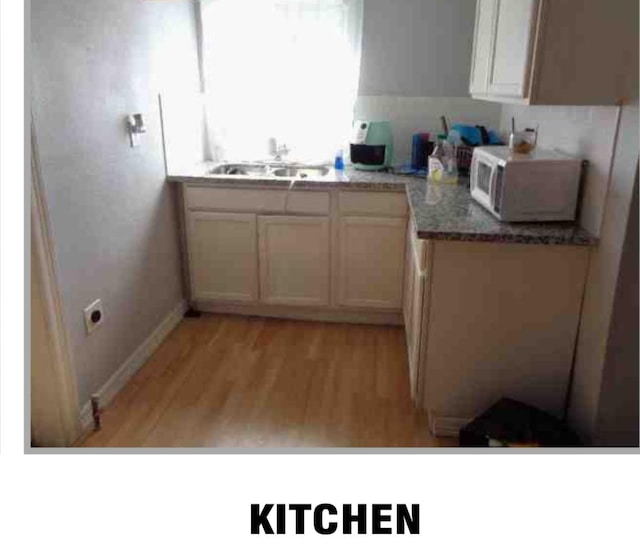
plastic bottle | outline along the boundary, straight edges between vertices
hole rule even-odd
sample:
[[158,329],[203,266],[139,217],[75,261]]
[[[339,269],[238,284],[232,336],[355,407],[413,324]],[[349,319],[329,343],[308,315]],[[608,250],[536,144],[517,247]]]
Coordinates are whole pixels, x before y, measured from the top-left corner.
[[428,176],[430,180],[435,182],[452,184],[457,182],[458,177],[456,155],[456,150],[453,144],[448,140],[446,135],[442,134],[438,136],[436,144],[428,162],[429,170]]
[[458,178],[457,157],[457,149],[454,143],[448,140],[443,143],[445,154],[445,163],[446,169],[445,178],[445,182],[450,183],[457,183]]
[[336,154],[334,162],[334,169],[337,171],[344,171],[345,167],[343,154],[343,150],[339,149]]
[[438,135],[432,154],[428,157],[428,176],[430,180],[437,182],[442,181],[445,172],[444,157],[444,149],[443,142],[446,137],[443,135]]

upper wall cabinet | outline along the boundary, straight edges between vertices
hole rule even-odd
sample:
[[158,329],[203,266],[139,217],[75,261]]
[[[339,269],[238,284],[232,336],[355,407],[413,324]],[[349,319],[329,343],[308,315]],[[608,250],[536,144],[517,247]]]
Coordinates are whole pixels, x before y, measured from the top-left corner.
[[638,67],[638,0],[568,2],[561,0],[477,0],[473,55],[470,80],[471,97],[499,102],[542,105],[613,105],[637,97]]

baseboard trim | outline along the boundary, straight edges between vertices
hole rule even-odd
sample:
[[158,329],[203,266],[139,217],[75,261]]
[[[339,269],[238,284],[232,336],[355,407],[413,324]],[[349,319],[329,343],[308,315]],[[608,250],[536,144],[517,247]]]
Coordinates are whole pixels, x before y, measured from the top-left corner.
[[[179,323],[182,319],[188,307],[187,302],[182,299],[142,343],[96,393],[99,398],[101,406],[106,406],[124,386],[129,380],[144,364],[153,353]],[[91,402],[87,401],[81,409],[81,424],[84,431],[90,429],[93,423]]]
[[465,418],[448,417],[436,416],[433,412],[429,411],[428,412],[429,429],[434,436],[441,437],[458,437],[461,429],[463,427],[471,421],[471,419]]
[[343,309],[332,307],[293,306],[269,304],[250,304],[219,302],[199,301],[194,303],[194,308],[204,312],[234,314],[254,316],[314,321],[365,324],[392,325],[404,325],[402,312]]

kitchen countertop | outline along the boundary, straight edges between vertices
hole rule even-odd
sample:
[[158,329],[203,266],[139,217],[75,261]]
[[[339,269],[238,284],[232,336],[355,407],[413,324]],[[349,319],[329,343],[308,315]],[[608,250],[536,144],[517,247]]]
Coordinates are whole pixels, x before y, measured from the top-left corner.
[[405,192],[405,177],[388,173],[358,171],[349,167],[339,176],[332,168],[326,176],[309,179],[296,179],[272,176],[264,177],[241,175],[211,175],[209,170],[213,164],[205,162],[185,171],[168,175],[167,179],[171,181],[214,186],[222,184],[226,187],[233,186],[239,188],[253,188],[288,189],[294,179],[293,190],[330,190],[338,187],[342,190],[356,190]]
[[[417,237],[427,239],[557,245],[574,245],[591,246],[597,244],[597,239],[576,224],[570,222],[524,223],[509,223],[501,222],[471,198],[467,178],[457,185],[439,185],[428,182],[425,178],[377,172],[365,172],[347,168],[340,177],[332,171],[324,177],[309,179],[296,179],[291,189],[296,190],[358,190],[390,192],[406,192]],[[232,184],[238,188],[252,188],[289,189],[292,178],[215,175],[208,174],[212,163],[202,163],[182,173],[169,175],[167,180],[196,184],[227,187]]]
[[472,199],[467,185],[440,185],[429,183],[425,180],[407,180],[406,190],[418,238],[433,239],[557,245],[576,245],[591,246],[597,244],[597,239],[579,226],[572,222],[520,223],[508,223],[500,221]]

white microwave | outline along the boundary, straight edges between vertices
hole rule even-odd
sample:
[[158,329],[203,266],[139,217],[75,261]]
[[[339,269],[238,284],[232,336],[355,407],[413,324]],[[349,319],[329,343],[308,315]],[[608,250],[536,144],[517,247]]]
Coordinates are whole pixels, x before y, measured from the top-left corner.
[[472,197],[501,221],[513,222],[540,221],[571,221],[575,219],[582,165],[582,160],[568,157],[553,151],[537,149],[528,154],[514,154],[506,146],[484,146],[474,148],[470,173],[470,188]]

